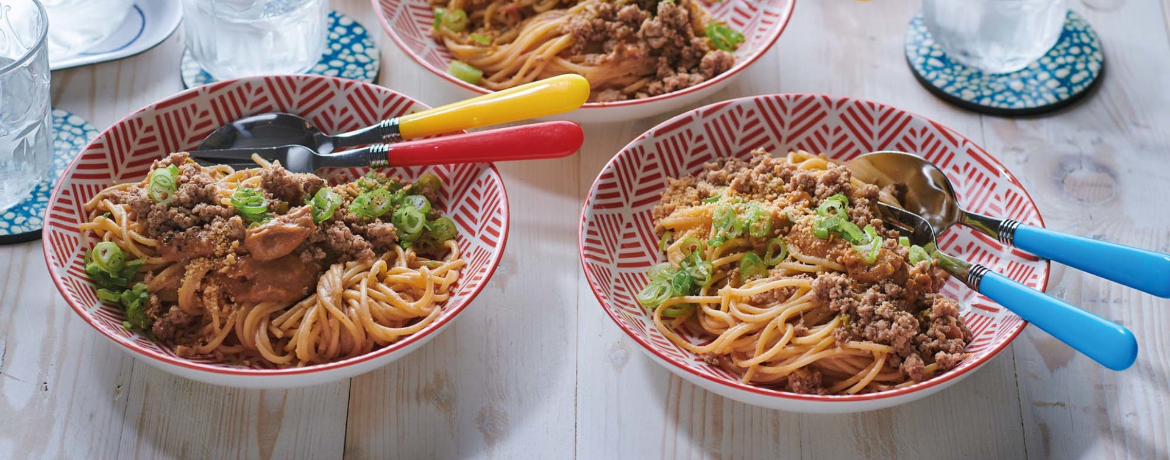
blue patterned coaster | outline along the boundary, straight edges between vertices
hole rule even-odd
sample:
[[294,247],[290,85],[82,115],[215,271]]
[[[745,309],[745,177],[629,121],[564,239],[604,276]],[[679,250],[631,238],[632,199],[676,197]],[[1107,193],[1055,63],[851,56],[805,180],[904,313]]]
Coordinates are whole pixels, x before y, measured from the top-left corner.
[[921,12],[911,22],[905,36],[905,52],[908,63],[920,83],[933,93],[947,101],[971,110],[997,115],[1030,115],[1054,110],[1074,102],[1086,93],[1099,80],[1103,70],[1104,58],[1096,33],[1080,15],[1069,10],[1062,33],[1054,47],[1045,55],[1022,70],[1004,74],[987,74],[950,60],[927,30]]
[[53,135],[53,157],[51,166],[44,180],[35,187],[30,195],[23,201],[0,213],[0,244],[9,244],[30,241],[40,238],[42,225],[49,197],[62,171],[87,144],[98,135],[98,131],[85,120],[64,110],[52,109]]
[[[336,11],[330,11],[329,16],[329,29],[325,50],[320,61],[305,73],[343,78],[373,83],[379,71],[379,55],[376,45],[365,28],[359,23],[351,18]],[[212,76],[201,68],[191,55],[190,50],[185,50],[181,62],[181,72],[184,86],[188,88],[210,83],[216,81]]]

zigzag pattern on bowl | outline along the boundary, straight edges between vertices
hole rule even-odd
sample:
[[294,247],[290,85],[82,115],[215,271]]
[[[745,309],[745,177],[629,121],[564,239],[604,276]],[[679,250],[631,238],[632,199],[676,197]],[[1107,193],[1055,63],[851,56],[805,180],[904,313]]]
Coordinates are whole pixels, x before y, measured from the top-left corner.
[[[62,175],[62,182],[50,204],[45,233],[47,259],[67,302],[85,319],[115,340],[168,361],[181,361],[210,369],[230,367],[207,359],[180,359],[168,348],[124,329],[121,308],[99,302],[84,267],[84,251],[95,243],[91,235],[79,239],[79,224],[87,219],[82,205],[104,188],[114,183],[142,180],[153,161],[171,152],[195,148],[200,140],[216,128],[246,115],[277,111],[294,113],[304,116],[325,132],[340,132],[366,126],[384,119],[427,107],[390,90],[347,80],[302,76],[264,77],[260,82],[246,80],[217,83],[197,88],[182,96],[144,108],[108,130],[86,148]],[[423,330],[392,345],[356,359],[386,354],[426,335],[462,310],[487,280],[503,249],[507,202],[501,178],[490,164],[396,168],[392,174],[409,181],[429,171],[443,178],[445,213],[457,223],[461,256],[468,262],[438,320]],[[368,172],[364,167],[322,172],[332,180],[354,179]]]
[[[379,14],[388,34],[401,46],[408,55],[428,69],[454,83],[486,93],[486,89],[468,84],[448,74],[446,70],[453,58],[447,48],[430,36],[434,21],[433,8],[428,0],[373,0],[375,12]],[[705,3],[714,20],[726,22],[744,35],[745,40],[735,52],[737,59],[736,65],[728,73],[735,73],[747,63],[766,51],[768,44],[775,40],[791,12],[794,0],[725,0]]]
[[[581,257],[591,285],[601,304],[622,328],[674,364],[742,389],[736,377],[668,341],[654,326],[650,315],[635,301],[635,294],[647,283],[646,270],[661,259],[651,213],[669,179],[698,173],[704,163],[725,156],[747,157],[751,151],[760,147],[778,155],[797,149],[826,154],[837,160],[847,160],[866,152],[891,149],[918,153],[940,166],[954,184],[960,200],[970,210],[990,215],[1010,217],[1031,225],[1042,225],[1037,208],[1015,178],[985,151],[952,130],[902,110],[872,102],[827,96],[790,94],[741,99],[709,105],[667,121],[632,142],[603,169],[586,200],[581,229]],[[982,363],[1025,326],[1019,317],[951,278],[942,292],[961,302],[964,319],[975,336],[967,351],[973,354],[952,373],[960,374]],[[953,255],[984,265],[1036,289],[1044,289],[1048,271],[1047,262],[964,228],[954,227],[939,238],[939,246]],[[688,332],[682,334],[693,343],[703,343],[704,339]]]

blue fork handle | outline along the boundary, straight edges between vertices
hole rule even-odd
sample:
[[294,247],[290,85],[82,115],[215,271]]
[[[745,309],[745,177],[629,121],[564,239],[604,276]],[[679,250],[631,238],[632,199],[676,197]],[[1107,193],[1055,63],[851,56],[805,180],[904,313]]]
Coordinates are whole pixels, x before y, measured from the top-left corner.
[[1018,248],[1031,253],[1163,298],[1170,297],[1170,255],[1053,231],[1020,224],[1009,241]]
[[1086,311],[1011,280],[995,272],[986,271],[978,283],[978,291],[1073,348],[1108,368],[1117,371],[1130,367],[1136,360],[1138,349],[1136,338],[1130,330]]

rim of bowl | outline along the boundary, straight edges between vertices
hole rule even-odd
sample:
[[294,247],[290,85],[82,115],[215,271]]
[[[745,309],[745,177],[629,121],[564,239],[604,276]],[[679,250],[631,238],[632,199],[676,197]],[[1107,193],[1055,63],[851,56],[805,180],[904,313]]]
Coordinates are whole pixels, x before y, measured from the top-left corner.
[[[127,343],[124,337],[113,334],[98,324],[72,296],[66,295],[66,291],[50,257],[50,251],[43,251],[46,265],[56,288],[74,312],[95,330],[136,355],[188,369],[215,374],[251,377],[257,378],[307,374],[334,370],[355,365],[383,357],[433,334],[465,310],[490,281],[496,270],[506,247],[510,231],[510,207],[505,183],[494,163],[484,163],[497,178],[503,195],[501,237],[498,251],[494,251],[488,262],[486,275],[482,283],[470,293],[464,302],[448,314],[434,322],[424,330],[382,348],[351,358],[322,364],[300,367],[268,369],[252,369],[221,367],[216,365],[197,363],[143,349],[132,343]],[[302,78],[331,80],[349,83],[354,81],[335,77],[311,75],[261,75],[228,80],[194,87],[156,101],[125,116],[105,129],[81,150],[85,152],[94,141],[107,135],[110,130],[152,107],[164,102],[185,99],[206,86],[250,80]],[[372,86],[381,91],[389,91],[411,101],[413,105],[427,106],[414,98],[389,88],[357,81],[362,85]],[[48,203],[56,202],[65,180],[64,175],[54,187]],[[77,155],[67,166],[66,171],[75,171],[75,167],[82,155]],[[42,239],[47,242],[50,225],[46,224],[42,230]]]
[[[606,108],[627,107],[668,100],[690,94],[717,84],[728,79],[751,66],[773,47],[791,19],[797,0],[789,0],[788,7],[783,11],[784,17],[774,32],[767,37],[766,43],[756,51],[748,55],[746,61],[738,62],[729,70],[697,85],[660,95],[646,98],[611,102],[585,102],[578,110],[594,110]],[[388,21],[381,7],[381,0],[371,0],[375,13],[384,31],[397,45],[407,55],[416,63],[433,73],[452,83],[482,95],[494,93],[495,91],[465,82],[449,74],[445,70],[434,67],[406,45]]]
[[36,8],[39,14],[37,24],[40,30],[35,44],[27,49],[22,56],[7,65],[0,68],[0,75],[3,75],[11,71],[24,65],[29,61],[43,48],[47,47],[48,25],[48,20],[47,11],[39,0],[29,0]]
[[[1007,337],[964,369],[952,370],[934,378],[902,388],[872,393],[848,395],[817,395],[793,393],[720,379],[698,371],[661,352],[625,325],[606,305],[610,303],[603,299],[596,287],[597,283],[587,265],[584,250],[584,234],[587,210],[591,207],[583,203],[580,217],[578,237],[578,253],[580,262],[592,292],[600,305],[613,322],[646,351],[677,368],[696,377],[715,383],[733,390],[744,391],[760,395],[784,399],[833,403],[845,403],[886,399],[910,394],[945,383],[965,375],[981,367],[1013,342],[1030,323],[1022,319]],[[929,118],[891,105],[862,98],[812,93],[777,93],[736,98],[713,103],[682,113],[658,124],[637,137],[625,146],[606,163],[591,186],[586,198],[591,203],[599,185],[598,181],[604,172],[611,169],[619,157],[627,154],[631,147],[645,139],[649,134],[686,116],[707,110],[713,106],[726,105],[776,96],[823,97],[836,100],[853,100],[895,109],[926,121],[978,146],[965,136]],[[1045,227],[1044,220],[1030,193],[1006,167],[994,156],[989,154],[988,158],[999,170],[1009,182],[1019,187],[1036,212],[1041,228]],[[1041,292],[1047,291],[1052,263],[1046,259]]]

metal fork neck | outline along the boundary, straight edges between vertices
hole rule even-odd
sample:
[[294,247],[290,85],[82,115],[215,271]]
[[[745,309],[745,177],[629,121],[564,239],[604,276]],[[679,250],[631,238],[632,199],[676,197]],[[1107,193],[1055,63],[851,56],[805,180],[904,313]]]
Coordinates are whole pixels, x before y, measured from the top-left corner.
[[992,237],[1006,245],[1013,246],[1014,238],[1016,231],[1020,224],[1020,222],[1010,219],[999,219],[975,213],[965,211],[963,214],[963,223],[979,231]]

